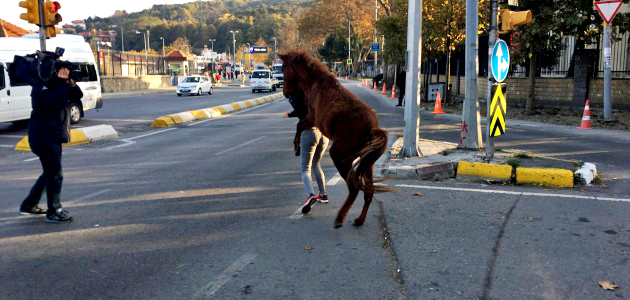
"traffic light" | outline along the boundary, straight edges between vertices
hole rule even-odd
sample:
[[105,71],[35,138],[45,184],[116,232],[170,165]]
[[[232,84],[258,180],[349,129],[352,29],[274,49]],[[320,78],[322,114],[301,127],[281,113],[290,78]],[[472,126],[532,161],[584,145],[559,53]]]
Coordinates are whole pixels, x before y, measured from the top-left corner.
[[20,18],[32,24],[39,24],[39,18],[38,1],[36,0],[25,0],[19,2],[19,6],[27,9],[27,12],[20,15]]
[[60,3],[55,1],[46,1],[44,6],[45,8],[44,13],[45,17],[46,35],[48,38],[56,36],[57,31],[54,26],[55,26],[62,21],[62,18],[58,11],[61,7]]
[[511,11],[508,9],[501,9],[501,31],[506,32],[512,30],[517,26],[526,24],[531,23],[532,19],[532,15],[530,10],[524,11]]

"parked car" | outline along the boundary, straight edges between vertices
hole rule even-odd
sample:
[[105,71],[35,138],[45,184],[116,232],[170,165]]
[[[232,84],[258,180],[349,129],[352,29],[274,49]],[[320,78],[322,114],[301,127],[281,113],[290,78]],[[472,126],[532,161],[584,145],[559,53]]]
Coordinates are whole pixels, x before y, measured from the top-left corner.
[[266,90],[271,91],[276,91],[276,80],[272,76],[271,71],[267,70],[256,70],[252,73],[250,81],[253,94],[258,91]]
[[213,91],[212,80],[206,76],[197,75],[195,76],[188,76],[178,84],[177,89],[177,96],[188,95],[200,95],[205,92],[206,92],[212,95]]

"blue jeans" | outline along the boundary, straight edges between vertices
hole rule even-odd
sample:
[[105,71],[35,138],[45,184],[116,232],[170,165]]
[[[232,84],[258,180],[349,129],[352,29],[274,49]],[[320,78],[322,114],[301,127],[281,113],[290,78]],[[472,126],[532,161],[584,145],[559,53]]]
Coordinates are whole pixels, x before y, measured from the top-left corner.
[[315,177],[321,194],[326,194],[325,177],[320,162],[328,145],[329,140],[321,134],[321,132],[315,127],[305,129],[301,132],[301,136],[300,140],[301,144],[301,176],[307,196],[314,193],[312,183],[311,171],[313,166],[315,167]]

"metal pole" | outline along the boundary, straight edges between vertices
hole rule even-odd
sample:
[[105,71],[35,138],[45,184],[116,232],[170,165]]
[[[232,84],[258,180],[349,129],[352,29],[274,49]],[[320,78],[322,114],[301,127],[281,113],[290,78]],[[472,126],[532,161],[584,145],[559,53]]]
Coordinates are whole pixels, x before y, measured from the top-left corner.
[[346,66],[347,64],[347,69],[350,70],[350,65],[348,65],[348,62],[351,58],[351,22],[352,21],[348,20],[348,60]]
[[479,101],[477,95],[477,82],[478,62],[477,58],[478,36],[477,30],[478,26],[478,0],[466,0],[466,28],[465,67],[465,78],[466,82],[465,89],[465,100],[462,113],[462,127],[460,141],[458,147],[466,149],[478,149],[483,146],[480,120],[479,105]]
[[604,117],[605,121],[612,121],[612,110],[611,87],[611,30],[610,26],[604,24],[604,57],[605,61],[604,68]]
[[405,100],[404,118],[405,122],[403,147],[400,153],[401,156],[407,157],[420,156],[421,152],[417,144],[419,129],[419,118],[418,109],[420,94],[419,83],[419,74],[418,69],[421,63],[422,35],[422,0],[410,0],[408,4],[408,18],[406,62],[405,72],[407,72],[405,90]]
[[487,75],[488,79],[487,88],[487,97],[486,102],[487,110],[486,133],[486,155],[485,160],[489,161],[493,158],[494,154],[494,139],[491,135],[491,130],[490,126],[491,122],[491,111],[492,89],[492,85],[494,81],[491,70],[492,66],[492,54],[494,46],[496,42],[497,34],[497,18],[498,0],[491,0],[491,24],[489,37],[488,52],[488,64]]
[[121,46],[122,52],[126,51],[124,49],[124,28],[125,27],[121,26]]
[[40,28],[39,33],[40,45],[41,51],[46,51],[46,44],[45,25],[44,0],[38,0],[38,8]]
[[[376,70],[378,65],[378,52],[374,52],[374,70]],[[378,0],[375,0],[375,21],[378,21]],[[374,40],[377,44],[378,42],[378,35],[376,27],[375,28],[374,36]]]

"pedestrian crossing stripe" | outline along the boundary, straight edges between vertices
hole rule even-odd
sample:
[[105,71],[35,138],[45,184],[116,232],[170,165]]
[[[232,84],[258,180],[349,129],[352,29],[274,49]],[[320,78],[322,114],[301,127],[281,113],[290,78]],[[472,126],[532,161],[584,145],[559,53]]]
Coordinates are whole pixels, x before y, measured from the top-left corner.
[[506,100],[502,87],[505,87],[505,84],[493,84],[493,97],[491,103],[490,109],[491,115],[490,132],[490,136],[495,137],[504,134],[506,130],[505,119],[507,105]]

